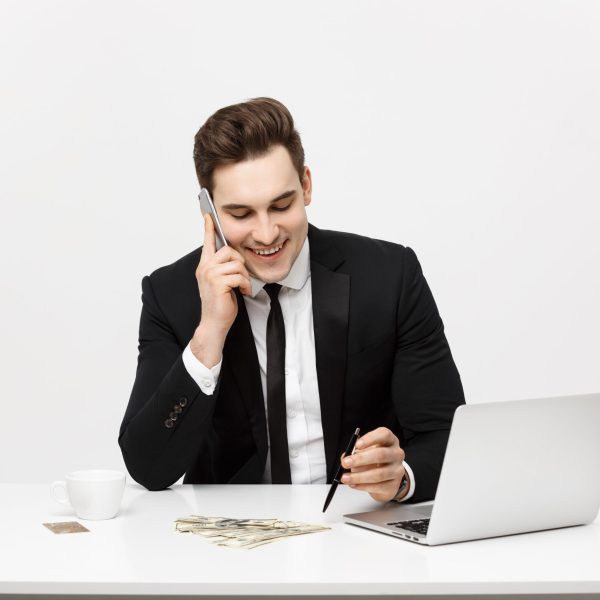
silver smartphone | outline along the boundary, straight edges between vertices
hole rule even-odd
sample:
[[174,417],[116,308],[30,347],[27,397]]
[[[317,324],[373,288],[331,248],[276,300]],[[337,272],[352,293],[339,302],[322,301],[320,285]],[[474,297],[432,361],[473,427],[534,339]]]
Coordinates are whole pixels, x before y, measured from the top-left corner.
[[201,188],[199,196],[200,208],[203,215],[209,214],[211,217],[214,225],[215,233],[215,241],[216,251],[228,245],[226,240],[215,208],[207,188]]

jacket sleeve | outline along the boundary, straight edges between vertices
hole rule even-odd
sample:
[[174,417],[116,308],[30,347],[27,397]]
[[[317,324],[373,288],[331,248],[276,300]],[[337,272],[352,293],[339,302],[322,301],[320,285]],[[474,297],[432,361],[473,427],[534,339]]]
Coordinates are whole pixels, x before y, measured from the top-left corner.
[[139,331],[138,362],[135,380],[128,405],[119,432],[119,443],[126,466],[133,479],[150,490],[164,489],[177,481],[194,462],[202,446],[201,442],[209,433],[209,429],[218,391],[218,386],[212,395],[205,395],[186,370],[182,358],[183,350],[156,299],[150,277],[142,279],[142,308]]
[[431,292],[423,274],[415,253],[408,247],[405,253],[404,274],[398,308],[396,346],[392,384],[392,391],[397,417],[401,425],[403,434],[402,445],[415,477],[415,493],[410,502],[417,502],[434,499],[454,413],[458,406],[465,403],[461,380],[444,333],[444,327]]

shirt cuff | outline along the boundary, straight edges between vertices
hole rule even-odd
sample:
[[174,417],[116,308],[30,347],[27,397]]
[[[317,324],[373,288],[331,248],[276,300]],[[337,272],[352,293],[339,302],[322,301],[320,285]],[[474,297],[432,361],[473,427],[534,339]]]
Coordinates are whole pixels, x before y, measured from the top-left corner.
[[182,358],[185,367],[188,373],[196,383],[204,394],[209,395],[213,395],[220,372],[222,363],[222,358],[218,364],[211,368],[206,367],[202,362],[198,360],[192,352],[189,342],[183,353]]
[[405,469],[407,477],[409,481],[409,492],[402,498],[395,501],[401,503],[406,501],[410,499],[414,494],[416,484],[413,471],[407,463],[403,461],[403,466]]

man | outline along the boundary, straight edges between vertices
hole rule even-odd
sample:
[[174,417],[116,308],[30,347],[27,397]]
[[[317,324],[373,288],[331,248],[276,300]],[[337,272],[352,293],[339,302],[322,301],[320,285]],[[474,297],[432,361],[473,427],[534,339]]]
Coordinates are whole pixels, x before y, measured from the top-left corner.
[[343,233],[320,230],[308,224],[306,209],[312,198],[312,178],[291,115],[281,103],[266,97],[217,110],[196,134],[194,154],[199,183],[211,193],[228,245],[217,251],[212,220],[205,216],[205,245],[144,279],[137,374],[118,440],[128,469],[134,479],[151,490],[165,489],[185,474],[184,483],[323,483],[332,481],[347,441],[358,426],[362,432],[355,454],[342,460],[349,470],[342,481],[380,501],[434,498],[454,409],[464,402],[462,386],[444,334],[443,324],[414,252],[403,246]]

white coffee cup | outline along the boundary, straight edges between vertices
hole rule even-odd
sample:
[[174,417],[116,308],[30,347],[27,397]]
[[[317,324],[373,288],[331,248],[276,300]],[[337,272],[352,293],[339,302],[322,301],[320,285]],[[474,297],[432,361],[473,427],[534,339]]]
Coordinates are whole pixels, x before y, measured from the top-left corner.
[[115,470],[83,470],[69,473],[65,476],[66,481],[56,481],[51,484],[51,491],[55,500],[62,504],[71,504],[79,518],[89,520],[101,520],[114,518],[119,510],[125,487],[125,474]]

